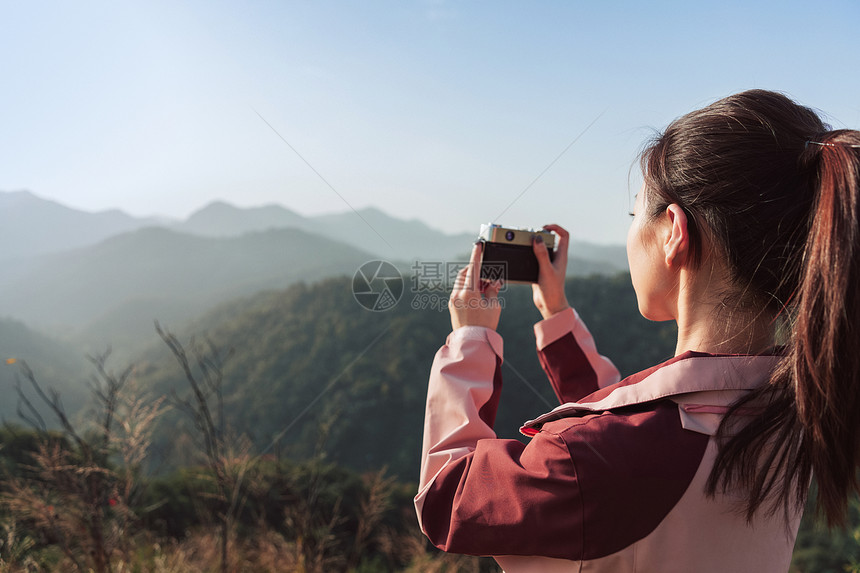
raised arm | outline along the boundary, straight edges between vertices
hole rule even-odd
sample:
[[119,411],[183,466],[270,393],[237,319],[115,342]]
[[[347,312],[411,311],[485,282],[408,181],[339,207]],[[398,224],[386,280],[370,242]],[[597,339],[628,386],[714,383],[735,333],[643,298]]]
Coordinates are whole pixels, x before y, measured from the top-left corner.
[[535,326],[535,330],[539,359],[552,384],[554,390],[561,403],[576,401],[601,388],[620,381],[619,372],[609,360],[598,353],[591,335],[575,311],[569,306],[564,289],[565,285],[569,236],[565,229],[557,225],[547,225],[543,228],[557,233],[559,240],[554,259],[550,260],[546,245],[541,242],[534,243],[534,251],[540,267],[538,283],[533,285],[533,300],[544,319]]
[[574,402],[601,388],[620,381],[620,373],[611,361],[598,353],[592,336],[574,309],[569,307],[534,325],[539,360],[550,381],[555,392],[561,403]]
[[[502,339],[497,333],[486,328],[465,326],[453,331],[434,359],[428,391],[419,491],[414,501],[422,530],[436,546],[447,551],[475,554],[529,554],[571,557],[570,535],[580,530],[580,497],[571,456],[563,440],[549,433],[536,436],[527,447],[519,441],[496,439],[493,427],[501,387]],[[554,524],[551,532],[544,531],[547,523]]]
[[[576,510],[579,497],[572,460],[563,440],[551,435],[535,437],[527,447],[518,441],[497,439],[493,428],[501,388],[502,340],[495,330],[501,308],[495,303],[499,285],[481,283],[471,277],[480,277],[480,246],[475,246],[469,266],[461,271],[449,302],[453,331],[435,357],[431,371],[426,408],[419,489],[415,504],[422,530],[436,546],[446,550],[475,554],[554,554],[562,545],[548,551],[541,525],[551,521],[559,527],[558,531],[577,531],[581,512]],[[578,524],[563,525],[572,520]]]
[[496,438],[492,427],[501,388],[502,341],[496,332],[480,327],[463,327],[454,331],[434,359],[428,392],[419,490],[414,501],[422,530],[435,546],[447,551],[477,555],[537,556],[571,560],[597,559],[618,552],[654,530],[687,489],[699,465],[709,436],[683,429],[676,404],[668,400],[651,408],[566,418],[546,423],[528,443]]
[[501,389],[502,339],[496,332],[482,327],[465,326],[455,330],[449,335],[445,345],[436,354],[431,371],[426,405],[419,492],[423,490],[445,465],[472,452],[478,440],[496,437],[493,427]]

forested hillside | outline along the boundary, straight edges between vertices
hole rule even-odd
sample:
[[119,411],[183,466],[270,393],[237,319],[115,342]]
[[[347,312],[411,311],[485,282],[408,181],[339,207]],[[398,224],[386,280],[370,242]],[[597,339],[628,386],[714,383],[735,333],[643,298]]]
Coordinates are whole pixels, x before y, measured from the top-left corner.
[[[350,279],[340,278],[260,294],[223,305],[190,325],[161,325],[164,342],[142,357],[135,368],[95,361],[87,417],[73,417],[64,427],[48,432],[7,425],[0,433],[0,565],[11,571],[119,570],[174,571],[252,570],[257,571],[498,571],[491,560],[444,555],[430,548],[417,529],[411,498],[415,491],[427,373],[434,354],[450,329],[447,311],[414,309],[409,290],[391,311],[367,311],[353,299]],[[568,280],[567,295],[589,325],[600,347],[626,375],[671,356],[675,327],[646,321],[639,316],[627,275]],[[503,291],[505,307],[499,329],[505,340],[504,388],[496,428],[500,436],[518,438],[519,423],[556,405],[535,356],[532,324],[539,319],[528,286]],[[858,561],[858,545],[853,536],[860,521],[855,503],[846,529],[829,531],[814,527],[811,510],[800,528],[792,572],[798,573],[833,572]],[[7,323],[0,343],[30,355],[37,376],[50,371],[50,345],[15,323]],[[27,370],[7,366],[32,391]],[[57,357],[68,359],[68,351],[56,346]]]
[[[256,447],[289,459],[309,459],[316,456],[357,471],[376,471],[382,466],[408,484],[417,478],[426,384],[432,358],[450,330],[448,311],[412,309],[408,290],[398,305],[388,312],[370,312],[359,306],[351,296],[349,279],[331,279],[313,285],[304,284],[225,305],[193,324],[184,334],[209,339],[216,347],[235,351],[224,367],[225,401],[233,429],[249,434]],[[673,323],[651,323],[640,316],[628,275],[569,278],[565,287],[570,301],[584,319],[601,350],[627,375],[669,358],[673,354],[676,330]],[[495,429],[501,437],[524,439],[517,430],[522,422],[558,405],[539,365],[534,347],[533,324],[539,320],[528,286],[515,286],[502,293],[505,305],[499,328],[505,342],[504,387]],[[848,529],[829,531],[814,523],[814,512],[809,510],[799,533],[793,572],[806,573],[837,570],[858,557],[858,545],[851,537],[860,520],[855,502]],[[182,373],[165,352],[150,354],[140,373],[148,385],[162,393],[183,387]],[[159,450],[172,460],[166,467],[188,458],[194,450],[189,441],[177,440],[177,428],[189,429],[187,419],[165,416],[166,425],[155,434]]]
[[[359,470],[386,466],[403,478],[412,479],[416,476],[427,377],[432,359],[451,328],[447,311],[411,309],[408,291],[398,305],[388,312],[369,312],[353,300],[348,279],[333,279],[310,285],[301,285],[224,305],[194,324],[185,334],[208,338],[218,349],[234,351],[224,366],[224,405],[232,428],[248,434],[259,449],[267,446],[287,427],[291,428],[276,444],[286,456],[304,458],[312,454],[324,438],[328,458]],[[649,322],[639,316],[629,278],[622,276],[569,280],[569,298],[590,326],[602,352],[614,359],[622,371],[629,374],[672,355],[674,326]],[[531,301],[530,287],[512,287],[502,294],[505,305],[499,329],[505,340],[505,383],[496,427],[501,436],[517,438],[520,424],[558,404],[539,366],[534,347],[533,325],[540,317]],[[158,394],[183,387],[182,372],[159,346],[137,369],[142,382]],[[163,442],[174,442],[177,426],[172,422],[164,426]],[[309,411],[304,408],[322,394]]]

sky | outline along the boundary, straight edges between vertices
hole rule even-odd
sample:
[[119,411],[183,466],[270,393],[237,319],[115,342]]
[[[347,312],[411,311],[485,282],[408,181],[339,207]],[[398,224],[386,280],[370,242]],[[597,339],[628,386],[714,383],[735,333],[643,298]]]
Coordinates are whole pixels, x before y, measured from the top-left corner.
[[376,207],[398,218],[417,219],[446,232],[477,232],[481,222],[531,228],[554,222],[568,228],[574,238],[599,243],[624,243],[633,195],[641,183],[635,159],[643,144],[676,117],[740,90],[755,88],[775,89],[821,111],[834,128],[860,128],[860,1],[819,1],[533,2],[422,0],[379,2],[170,0],[45,2],[0,0],[0,191],[25,190],[85,211],[120,209],[133,215],[184,218],[214,199],[245,207],[276,203],[307,216]]

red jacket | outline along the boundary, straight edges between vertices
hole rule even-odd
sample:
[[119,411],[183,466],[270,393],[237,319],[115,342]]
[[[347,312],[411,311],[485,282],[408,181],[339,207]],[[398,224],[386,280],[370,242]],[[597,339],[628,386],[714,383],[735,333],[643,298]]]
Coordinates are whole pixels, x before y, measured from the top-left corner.
[[481,327],[463,327],[452,332],[434,359],[428,393],[419,491],[415,503],[422,529],[436,546],[446,551],[493,556],[508,573],[579,571],[787,572],[800,516],[799,511],[787,525],[781,513],[775,518],[759,516],[749,525],[740,513],[743,497],[726,495],[708,498],[703,490],[717,451],[713,436],[728,406],[747,391],[765,383],[778,358],[770,356],[716,356],[689,352],[621,381],[612,363],[598,354],[590,334],[573,310],[567,310],[535,325],[539,358],[562,405],[522,427],[521,431],[532,438],[528,444],[497,438],[492,428],[501,389],[502,339],[496,332]]

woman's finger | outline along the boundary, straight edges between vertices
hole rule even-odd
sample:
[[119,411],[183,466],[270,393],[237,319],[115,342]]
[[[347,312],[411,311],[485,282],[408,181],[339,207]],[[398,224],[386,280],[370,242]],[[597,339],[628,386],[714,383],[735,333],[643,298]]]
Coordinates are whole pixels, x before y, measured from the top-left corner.
[[458,292],[464,289],[466,282],[466,274],[468,270],[468,266],[464,266],[458,270],[454,283],[452,290],[451,296],[455,296]]
[[558,235],[559,239],[555,251],[555,255],[553,265],[556,269],[566,269],[568,257],[569,235],[568,231],[562,227],[556,224],[544,225],[544,229],[554,232]]
[[483,242],[477,241],[472,250],[469,263],[466,269],[465,282],[463,288],[470,290],[477,290],[478,283],[476,282],[480,279],[481,269],[481,261]]
[[485,299],[490,300],[496,299],[501,288],[502,288],[503,284],[500,280],[495,280],[486,282],[483,289],[483,292]]
[[552,261],[550,260],[548,248],[540,235],[536,235],[533,244],[533,250],[538,262],[539,268],[539,272],[544,273],[552,270]]
[[559,225],[555,224],[550,224],[542,226],[546,230],[554,232],[564,239],[568,239],[569,235],[568,231]]

